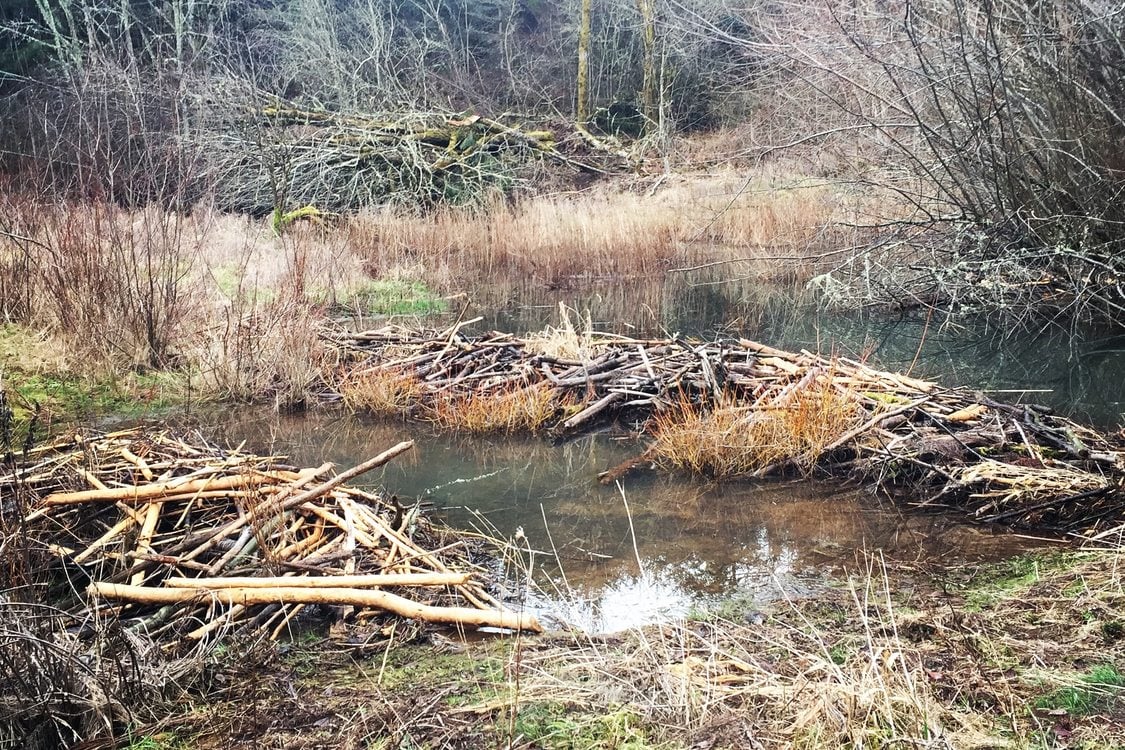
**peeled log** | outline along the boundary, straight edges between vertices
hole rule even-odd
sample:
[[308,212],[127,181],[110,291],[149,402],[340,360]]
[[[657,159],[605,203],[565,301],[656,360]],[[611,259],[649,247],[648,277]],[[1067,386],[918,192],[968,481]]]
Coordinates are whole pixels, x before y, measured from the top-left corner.
[[543,628],[532,614],[461,607],[445,607],[426,605],[383,591],[348,588],[306,588],[287,586],[268,588],[250,588],[246,587],[213,589],[159,588],[99,582],[94,582],[87,588],[88,595],[108,599],[157,604],[198,603],[213,601],[230,606],[246,606],[268,604],[314,604],[354,606],[381,609],[403,617],[429,622],[479,627],[492,627],[541,633]]
[[258,588],[282,587],[291,588],[365,588],[397,586],[452,586],[468,584],[470,577],[468,573],[390,573],[363,575],[334,575],[310,577],[300,576],[276,577],[225,577],[191,578],[174,577],[166,579],[163,584],[167,587],[197,589]]

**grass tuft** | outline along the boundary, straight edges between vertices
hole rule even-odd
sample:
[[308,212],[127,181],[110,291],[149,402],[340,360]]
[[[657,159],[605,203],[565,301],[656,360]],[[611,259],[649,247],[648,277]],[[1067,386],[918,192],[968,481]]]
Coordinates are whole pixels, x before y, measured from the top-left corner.
[[530,334],[525,338],[527,351],[554,358],[588,361],[594,358],[594,338],[593,323],[588,311],[584,319],[580,314],[574,313],[582,330],[577,329],[570,316],[571,310],[559,302],[560,323],[559,327],[549,326],[540,332]]
[[425,390],[423,385],[413,373],[405,373],[391,369],[369,369],[350,374],[339,384],[339,390],[347,407],[353,411],[365,411],[380,415],[401,415],[409,413],[421,403]]
[[569,399],[557,399],[554,390],[545,384],[527,386],[516,384],[493,390],[443,396],[435,400],[431,407],[430,419],[442,429],[479,433],[502,433],[537,432],[547,428],[558,414],[567,408]]
[[660,461],[690,473],[722,478],[757,472],[776,466],[790,465],[803,472],[810,472],[824,451],[848,431],[861,423],[862,411],[852,394],[834,384],[831,371],[805,380],[791,388],[786,388],[746,406],[728,393],[709,411],[683,394],[676,406],[654,417],[655,454]]

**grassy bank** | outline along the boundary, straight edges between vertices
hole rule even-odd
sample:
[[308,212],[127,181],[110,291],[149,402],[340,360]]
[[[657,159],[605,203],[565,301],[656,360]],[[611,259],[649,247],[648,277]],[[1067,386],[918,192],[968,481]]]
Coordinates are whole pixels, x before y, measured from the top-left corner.
[[[61,412],[89,411],[63,384],[73,382],[143,400],[177,399],[171,383],[180,382],[197,397],[272,401],[283,408],[306,401],[322,372],[334,366],[318,342],[317,330],[329,316],[407,317],[455,312],[464,307],[494,311],[517,286],[533,294],[566,287],[579,298],[591,284],[662,278],[673,268],[718,263],[732,275],[779,282],[782,288],[799,288],[826,268],[820,253],[855,239],[842,223],[863,199],[845,183],[809,179],[778,165],[748,181],[733,172],[676,176],[636,185],[619,181],[581,193],[530,198],[518,204],[498,203],[482,208],[444,208],[423,216],[390,209],[315,223],[296,221],[279,230],[268,221],[221,214],[201,208],[184,215],[153,205],[132,210],[101,202],[78,203],[28,194],[7,182],[0,196],[0,316],[9,323],[0,346],[19,355],[0,360],[0,371],[41,402],[58,402]],[[54,394],[36,392],[35,376],[54,376],[58,384],[39,384]]]
[[1121,616],[1125,595],[1120,569],[1121,550],[1028,556],[999,565],[939,572],[922,568],[886,570],[877,557],[858,565],[854,575],[821,595],[779,603],[763,612],[725,608],[721,615],[703,612],[687,620],[610,635],[559,634],[540,638],[463,642],[453,635],[415,643],[403,632],[361,647],[306,640],[286,646],[260,666],[255,680],[231,679],[194,707],[185,707],[155,731],[137,728],[136,739],[165,747],[335,746],[345,748],[438,747],[607,748],[827,748],[924,747],[1119,748],[1125,721],[1125,647]]

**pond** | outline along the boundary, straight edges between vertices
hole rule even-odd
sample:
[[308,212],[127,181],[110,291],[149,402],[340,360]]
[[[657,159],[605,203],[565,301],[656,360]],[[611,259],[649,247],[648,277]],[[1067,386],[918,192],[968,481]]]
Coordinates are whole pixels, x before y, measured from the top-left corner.
[[[328,459],[341,467],[353,465],[408,437],[416,441],[415,449],[361,482],[397,495],[404,505],[419,501],[431,505],[446,523],[503,539],[524,538],[516,545],[535,552],[533,576],[548,598],[536,604],[548,616],[592,631],[615,630],[683,615],[732,601],[751,611],[814,592],[845,568],[856,570],[865,565],[864,552],[879,552],[894,563],[924,567],[1001,559],[1041,543],[1031,539],[963,523],[955,514],[916,511],[899,507],[865,489],[804,480],[709,485],[687,477],[643,473],[630,476],[619,487],[598,484],[597,473],[637,453],[636,443],[593,434],[559,445],[534,437],[475,437],[434,435],[426,426],[384,422],[343,414],[281,415],[265,411],[226,421],[218,433],[257,451],[290,455],[297,464],[312,466]],[[513,568],[516,578],[527,572]]]
[[[409,502],[428,502],[450,524],[511,540],[534,552],[534,575],[548,598],[537,605],[558,619],[594,631],[621,629],[736,602],[740,613],[766,609],[833,584],[842,570],[861,570],[872,552],[897,565],[925,569],[1004,558],[1050,542],[965,523],[961,516],[898,506],[866,489],[819,481],[708,484],[692,478],[644,473],[629,476],[621,486],[600,486],[596,474],[640,452],[636,442],[605,432],[557,444],[540,438],[439,436],[426,425],[378,421],[330,411],[296,416],[254,412],[224,421],[220,433],[255,450],[287,454],[304,466],[331,460],[341,467],[356,464],[407,437],[416,440],[417,449],[366,480]],[[673,276],[660,280],[587,280],[580,290],[524,286],[485,287],[465,309],[426,321],[436,327],[480,315],[479,328],[524,332],[559,324],[559,302],[591,315],[595,329],[642,336],[671,334],[745,336],[779,347],[858,356],[879,367],[988,390],[998,399],[1046,403],[1059,411],[1107,427],[1118,424],[1125,395],[1125,337],[1074,336],[1056,328],[1018,333],[922,318],[888,319],[861,313],[825,312],[781,289],[745,282],[724,283]]]

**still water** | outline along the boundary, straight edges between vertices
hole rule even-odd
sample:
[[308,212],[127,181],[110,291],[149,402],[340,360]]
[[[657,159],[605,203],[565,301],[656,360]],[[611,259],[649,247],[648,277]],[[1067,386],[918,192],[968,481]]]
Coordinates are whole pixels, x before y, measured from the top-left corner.
[[[707,484],[687,477],[633,474],[619,487],[598,485],[596,475],[639,452],[636,443],[600,433],[557,445],[541,439],[437,436],[424,425],[375,421],[335,412],[290,416],[261,412],[223,418],[215,433],[259,451],[288,454],[299,464],[313,466],[329,459],[342,467],[353,465],[408,437],[417,441],[416,450],[365,480],[389,492],[430,503],[448,523],[503,538],[523,538],[521,545],[536,551],[534,572],[556,617],[591,630],[621,629],[735,601],[744,609],[766,609],[838,581],[840,571],[861,569],[868,554],[877,551],[899,568],[933,568],[1002,558],[1043,543],[998,530],[967,525],[957,516],[895,506],[864,488],[814,481]],[[1018,332],[927,317],[892,319],[862,312],[823,311],[798,299],[801,293],[747,280],[675,274],[659,279],[584,281],[572,288],[496,284],[479,288],[462,308],[423,322],[446,327],[459,318],[483,317],[475,328],[525,332],[559,324],[559,303],[590,317],[596,330],[639,336],[747,336],[778,347],[859,357],[878,367],[990,391],[995,399],[1044,403],[1069,416],[1114,429],[1125,411],[1125,337],[1084,330],[1080,335],[1056,326]]]
[[614,630],[674,617],[734,600],[744,609],[767,609],[790,597],[801,597],[829,583],[830,576],[862,567],[864,552],[880,551],[894,564],[927,567],[1003,558],[1035,544],[1026,538],[961,524],[955,515],[917,512],[897,507],[863,489],[806,481],[706,485],[689,478],[648,473],[628,477],[620,487],[599,485],[596,475],[637,452],[636,443],[596,434],[556,446],[536,438],[476,438],[433,435],[425,426],[375,421],[342,414],[279,415],[265,412],[246,414],[215,429],[230,441],[247,441],[248,449],[291,456],[297,464],[312,466],[329,459],[341,467],[353,465],[408,437],[416,441],[416,448],[362,481],[409,500],[429,502],[446,522],[501,538],[526,537],[518,546],[536,551],[534,571],[537,584],[547,593],[546,614],[592,631]]

